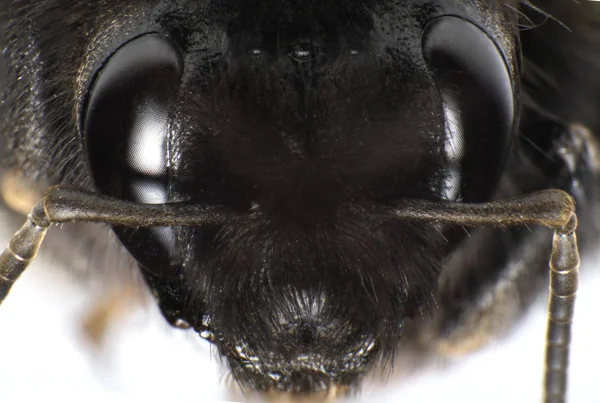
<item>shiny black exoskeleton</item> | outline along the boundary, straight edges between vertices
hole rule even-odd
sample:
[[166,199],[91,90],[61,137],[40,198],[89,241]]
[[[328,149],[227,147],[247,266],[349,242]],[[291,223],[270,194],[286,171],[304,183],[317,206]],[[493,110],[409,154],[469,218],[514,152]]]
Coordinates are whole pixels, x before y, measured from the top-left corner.
[[[483,202],[554,187],[568,191],[578,199],[580,216],[594,216],[598,184],[594,134],[600,129],[594,63],[598,58],[594,23],[600,18],[600,5],[575,4],[567,0],[510,1],[388,0],[172,0],[101,1],[55,0],[4,0],[1,7],[7,11],[6,58],[8,70],[2,130],[8,141],[8,163],[47,183],[66,183],[122,199],[145,203],[207,203],[240,212],[259,211],[267,220],[197,227],[113,228],[125,248],[136,259],[168,322],[189,325],[218,346],[237,380],[249,389],[298,393],[325,392],[333,386],[351,389],[376,363],[390,360],[408,324],[420,326],[409,334],[442,351],[460,351],[468,340],[485,340],[506,328],[521,312],[544,276],[550,247],[544,229],[476,230],[467,237],[461,228],[398,221],[372,222],[372,206],[400,199]],[[582,226],[583,239],[592,239],[598,223],[587,219]],[[481,312],[492,316],[493,328],[479,327]],[[515,261],[534,268],[527,271],[515,269]],[[512,279],[503,289],[497,285],[505,278]]]

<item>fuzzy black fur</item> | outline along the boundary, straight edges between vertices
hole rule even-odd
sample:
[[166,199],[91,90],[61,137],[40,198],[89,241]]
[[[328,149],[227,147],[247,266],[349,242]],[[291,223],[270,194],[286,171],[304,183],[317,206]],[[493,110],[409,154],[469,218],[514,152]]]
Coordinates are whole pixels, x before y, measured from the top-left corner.
[[[511,81],[516,120],[508,138],[467,148],[474,157],[466,173],[469,185],[460,198],[465,201],[481,201],[555,187],[571,191],[576,177],[555,158],[555,144],[570,123],[579,122],[600,131],[599,32],[600,4],[555,0],[518,1],[382,0],[227,0],[223,1],[153,0],[1,0],[0,7],[6,13],[7,73],[2,131],[8,143],[7,164],[21,168],[26,175],[51,183],[67,183],[93,190],[94,180],[82,141],[83,126],[94,81],[117,49],[151,31],[169,37],[181,52],[184,67],[180,88],[169,109],[168,193],[171,200],[221,204],[242,212],[259,208],[267,219],[249,226],[234,222],[215,227],[174,229],[174,250],[170,266],[144,264],[143,272],[169,322],[184,320],[215,343],[244,387],[302,393],[321,391],[333,383],[352,386],[376,361],[391,358],[401,337],[405,320],[427,312],[436,293],[440,274],[449,255],[465,253],[461,234],[450,229],[399,222],[373,223],[362,209],[405,198],[445,201],[450,162],[444,155],[446,118],[435,75],[422,55],[421,38],[430,20],[448,14],[469,20],[497,45]],[[520,230],[486,235],[476,260],[482,266],[455,298],[464,304],[495,283],[518,245],[528,242],[529,235]],[[596,183],[586,182],[578,195],[585,212],[594,210]],[[134,255],[147,246],[135,231],[116,230]],[[543,272],[546,256],[540,255],[539,275]],[[119,111],[108,118],[118,121]],[[590,236],[596,230],[583,226]],[[485,132],[471,138],[485,138]]]

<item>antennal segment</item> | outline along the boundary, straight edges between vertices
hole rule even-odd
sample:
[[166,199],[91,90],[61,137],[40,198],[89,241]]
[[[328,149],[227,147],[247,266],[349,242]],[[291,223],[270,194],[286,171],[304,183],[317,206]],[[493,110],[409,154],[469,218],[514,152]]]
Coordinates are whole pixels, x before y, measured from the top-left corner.
[[576,234],[577,222],[574,199],[562,190],[546,190],[511,199],[479,204],[453,203],[441,203],[413,200],[396,204],[391,211],[393,217],[405,220],[411,220],[467,226],[487,226],[504,227],[516,225],[536,224],[548,227],[555,230],[550,261],[550,289],[547,324],[544,390],[544,402],[549,403],[564,402],[566,398],[568,365],[572,323],[574,312],[576,294],[579,282],[579,270],[580,262]]
[[36,256],[46,233],[51,224],[70,222],[98,222],[132,227],[155,226],[195,226],[218,223],[235,219],[237,215],[220,206],[209,206],[198,204],[166,204],[148,205],[124,201],[84,191],[74,189],[61,185],[48,188],[41,200],[33,209],[24,225],[11,239],[8,246],[0,256],[0,305],[6,297],[14,283]]

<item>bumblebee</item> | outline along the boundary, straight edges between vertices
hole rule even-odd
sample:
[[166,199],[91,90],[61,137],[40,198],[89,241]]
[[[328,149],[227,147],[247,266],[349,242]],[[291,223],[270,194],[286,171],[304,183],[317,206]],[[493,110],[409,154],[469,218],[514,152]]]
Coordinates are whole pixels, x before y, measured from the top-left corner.
[[[0,258],[0,301],[33,257],[51,224],[77,221],[107,223],[134,260],[168,323],[192,329],[216,346],[242,390],[268,395],[330,399],[356,391],[366,373],[391,367],[397,350],[407,345],[426,354],[453,355],[471,352],[510,328],[551,276],[544,392],[547,403],[565,400],[570,329],[578,280],[579,247],[595,241],[598,229],[598,102],[598,4],[565,0],[516,1],[380,0],[171,0],[100,1],[60,0],[4,0],[6,78],[1,127],[7,146],[4,164],[24,177],[49,187]],[[14,191],[5,185],[5,200]]]

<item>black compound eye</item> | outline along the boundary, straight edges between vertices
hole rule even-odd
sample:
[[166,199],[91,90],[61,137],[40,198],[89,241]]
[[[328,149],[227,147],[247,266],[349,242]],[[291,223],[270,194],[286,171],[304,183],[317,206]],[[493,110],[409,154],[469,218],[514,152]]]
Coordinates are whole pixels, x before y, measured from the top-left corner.
[[178,92],[182,68],[181,56],[176,46],[168,39],[157,34],[148,34],[130,41],[117,50],[106,62],[95,78],[88,100],[84,121],[84,139],[87,155],[96,185],[100,191],[111,196],[148,203],[166,202],[166,189],[160,189],[167,174],[166,142],[168,135],[168,118],[171,98]]
[[493,40],[481,29],[469,21],[453,16],[444,16],[431,21],[426,27],[422,43],[424,57],[432,73],[443,100],[446,124],[446,154],[449,164],[449,171],[447,172],[446,195],[449,199],[461,199],[465,201],[484,201],[496,186],[511,139],[514,124],[515,100],[511,78],[506,60]]
[[[178,93],[183,67],[182,58],[178,47],[169,39],[161,35],[152,33],[138,37],[126,43],[108,58],[96,76],[90,91],[83,118],[83,140],[90,169],[97,189],[102,193],[122,199],[145,203],[169,203],[168,147],[169,129],[168,121],[172,99]],[[138,261],[145,266],[168,267],[172,262],[174,235],[169,228],[154,228],[133,230],[116,228],[117,235]]]

